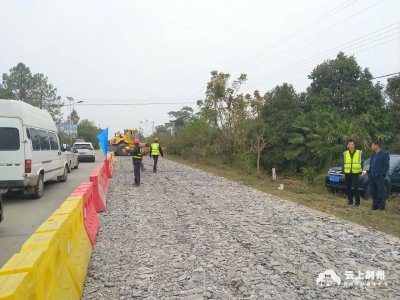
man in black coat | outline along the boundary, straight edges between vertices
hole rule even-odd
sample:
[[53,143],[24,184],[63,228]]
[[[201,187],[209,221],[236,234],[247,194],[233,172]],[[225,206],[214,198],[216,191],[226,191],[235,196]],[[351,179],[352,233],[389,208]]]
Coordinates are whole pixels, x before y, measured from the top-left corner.
[[135,147],[132,150],[128,147],[126,147],[126,148],[130,154],[132,154],[133,163],[134,169],[134,186],[136,187],[140,186],[140,168],[142,161],[143,153],[142,155],[142,150],[139,145],[139,140],[135,139],[133,141]]
[[370,186],[370,190],[373,201],[371,209],[374,210],[384,210],[386,202],[384,190],[385,186],[385,178],[389,169],[389,165],[390,159],[389,155],[381,149],[381,142],[377,140],[371,143],[371,148],[374,152],[370,159],[370,167],[368,171],[369,182]]

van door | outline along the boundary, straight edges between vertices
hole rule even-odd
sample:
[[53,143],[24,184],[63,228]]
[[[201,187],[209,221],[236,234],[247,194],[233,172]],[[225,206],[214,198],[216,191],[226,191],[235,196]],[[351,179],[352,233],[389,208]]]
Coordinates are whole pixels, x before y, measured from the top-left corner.
[[53,159],[55,163],[54,166],[58,169],[57,172],[57,176],[61,176],[63,174],[64,170],[64,165],[65,160],[63,158],[60,145],[59,138],[54,132],[48,132],[49,140],[50,138],[51,151]]
[[24,186],[25,160],[25,156],[24,145],[25,139],[21,120],[17,118],[0,117],[0,187],[20,187]]

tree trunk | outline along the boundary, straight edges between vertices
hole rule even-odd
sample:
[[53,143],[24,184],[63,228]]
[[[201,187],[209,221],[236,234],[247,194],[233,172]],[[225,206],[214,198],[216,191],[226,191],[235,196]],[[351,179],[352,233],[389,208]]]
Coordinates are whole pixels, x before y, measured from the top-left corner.
[[261,151],[258,151],[257,162],[257,176],[259,176],[259,172],[260,158]]

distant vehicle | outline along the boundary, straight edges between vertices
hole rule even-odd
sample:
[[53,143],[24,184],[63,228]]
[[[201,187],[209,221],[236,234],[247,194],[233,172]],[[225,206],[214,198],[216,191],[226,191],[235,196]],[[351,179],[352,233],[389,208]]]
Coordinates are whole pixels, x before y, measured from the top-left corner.
[[71,172],[73,168],[74,169],[78,169],[79,165],[79,161],[78,154],[77,150],[72,148],[71,145],[67,144],[63,144],[64,147],[66,151],[65,151],[67,158],[69,170],[67,171]]
[[[389,170],[385,179],[385,192],[386,198],[390,195],[392,191],[400,190],[400,155],[394,154],[390,154],[390,166]],[[329,170],[326,176],[325,182],[325,186],[335,191],[339,190],[346,191],[345,180],[342,176],[342,167],[334,167]],[[369,179],[366,173],[364,176],[359,178],[359,190],[365,199],[370,199],[370,192]],[[370,164],[370,159],[367,159],[364,164],[364,171],[368,171]]]
[[92,161],[93,163],[95,160],[95,150],[92,143],[88,142],[76,142],[73,146],[74,152],[75,150],[78,154],[79,161],[88,160]]
[[56,178],[62,182],[67,181],[68,175],[68,165],[65,152],[57,131],[55,124],[50,114],[38,108],[32,106],[21,101],[9,100],[0,100],[0,194],[10,191],[15,191],[22,190],[25,194],[29,194],[31,198],[36,199],[40,198],[43,194],[44,182]]

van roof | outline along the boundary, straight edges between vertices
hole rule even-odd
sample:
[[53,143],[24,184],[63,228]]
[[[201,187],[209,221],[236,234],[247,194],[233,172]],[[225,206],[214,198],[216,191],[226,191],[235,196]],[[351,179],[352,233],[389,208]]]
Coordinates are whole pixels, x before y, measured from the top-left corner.
[[9,117],[18,118],[22,120],[22,124],[26,126],[30,126],[34,127],[48,130],[57,131],[54,120],[52,118],[49,113],[45,111],[21,101],[13,100],[4,100],[0,99],[0,117]]

